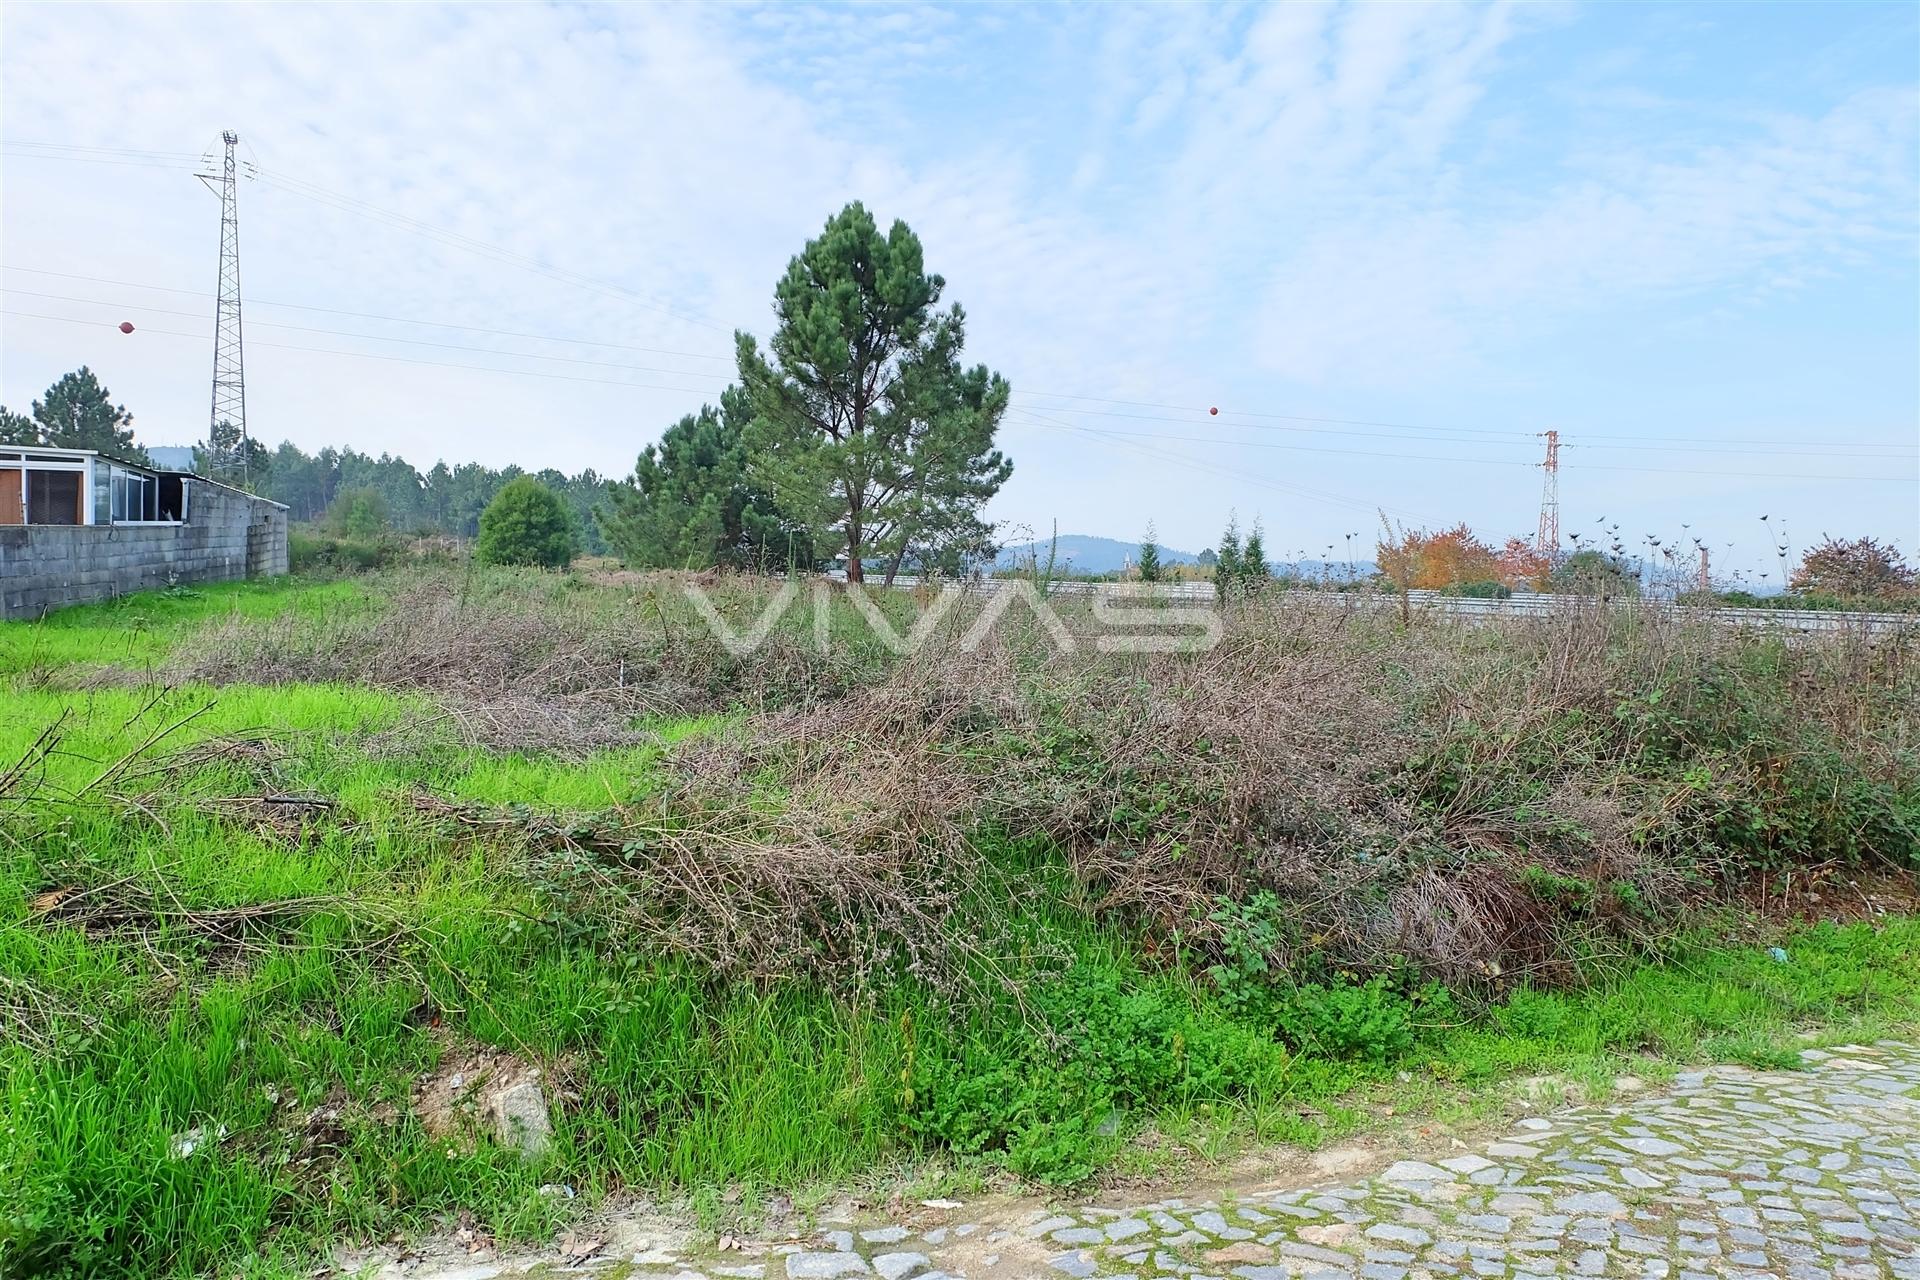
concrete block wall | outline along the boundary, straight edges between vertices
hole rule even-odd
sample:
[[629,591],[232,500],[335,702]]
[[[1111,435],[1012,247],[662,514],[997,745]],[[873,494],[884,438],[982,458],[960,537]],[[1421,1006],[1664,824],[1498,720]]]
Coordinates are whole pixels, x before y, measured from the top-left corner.
[[202,481],[189,479],[188,521],[180,525],[0,526],[0,619],[36,618],[53,609],[171,585],[284,574],[288,571],[288,512],[276,504]]

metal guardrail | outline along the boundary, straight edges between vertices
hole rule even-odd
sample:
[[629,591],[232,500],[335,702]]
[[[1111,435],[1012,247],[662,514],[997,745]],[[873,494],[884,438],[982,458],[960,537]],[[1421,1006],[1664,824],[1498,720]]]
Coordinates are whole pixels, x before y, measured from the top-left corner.
[[[1807,633],[1860,631],[1878,633],[1920,630],[1920,613],[1862,612],[1695,606],[1635,598],[1615,603],[1660,609],[1686,619],[1731,626],[1770,627]],[[1547,617],[1559,612],[1594,607],[1595,598],[1576,595],[1517,592],[1504,599],[1451,596],[1432,590],[1418,589],[1408,592],[1409,603],[1416,608],[1462,618],[1510,618]],[[1399,595],[1380,592],[1341,592],[1288,587],[1282,597],[1350,609],[1399,609]],[[1165,599],[1210,602],[1216,597],[1211,582],[1183,581],[1157,584]],[[1064,578],[1047,585],[1049,596],[1089,596],[1099,590],[1128,587],[1130,583],[1099,583]],[[1005,579],[967,579],[958,583],[969,592],[985,593]],[[921,585],[921,579],[910,574],[895,578],[895,588],[912,588]]]

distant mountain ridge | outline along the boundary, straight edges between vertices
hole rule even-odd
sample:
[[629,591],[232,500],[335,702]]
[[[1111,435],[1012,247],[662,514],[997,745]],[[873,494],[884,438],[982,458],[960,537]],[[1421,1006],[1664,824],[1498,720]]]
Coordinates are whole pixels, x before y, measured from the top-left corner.
[[[1057,572],[1080,574],[1114,574],[1137,563],[1141,544],[1101,536],[1061,534],[1057,540]],[[1371,560],[1357,561],[1350,566],[1347,562],[1310,559],[1297,562],[1269,559],[1270,569],[1276,574],[1286,574],[1308,579],[1339,581],[1370,578],[1378,569]],[[1052,539],[1040,539],[1003,547],[994,567],[1003,570],[1023,566],[1036,559],[1044,567],[1050,551]],[[1162,564],[1198,564],[1198,555],[1157,544]]]
[[[1054,538],[1042,539],[1004,547],[995,563],[997,568],[1013,568],[1037,559],[1043,567],[1051,553],[1057,556],[1056,566],[1059,571],[1088,574],[1115,573],[1137,562],[1141,544],[1098,536],[1061,534],[1057,540],[1057,553]],[[1177,550],[1156,543],[1162,564],[1190,564],[1198,562],[1195,554]]]

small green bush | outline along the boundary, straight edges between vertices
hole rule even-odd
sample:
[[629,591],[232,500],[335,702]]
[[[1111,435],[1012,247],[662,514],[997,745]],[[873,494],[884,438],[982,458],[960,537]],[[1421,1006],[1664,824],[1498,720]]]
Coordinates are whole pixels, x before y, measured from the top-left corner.
[[393,527],[390,505],[384,495],[374,488],[362,486],[336,495],[326,514],[328,528],[335,536],[364,543],[376,541]]
[[558,496],[531,477],[521,476],[502,487],[480,517],[476,556],[482,563],[500,565],[526,565],[550,568],[566,568],[580,548],[580,534],[573,518]]
[[[1409,1052],[1417,1042],[1421,1022],[1445,1022],[1454,1007],[1446,989],[1437,983],[1416,981],[1411,973],[1401,970],[1377,974],[1362,983],[1347,971],[1326,972],[1309,949],[1301,947],[1297,918],[1274,892],[1263,890],[1241,903],[1222,899],[1208,920],[1219,928],[1220,961],[1207,970],[1225,1003],[1240,1016],[1273,1026],[1286,1041],[1303,1051],[1326,1057],[1385,1062]],[[1324,974],[1318,981],[1297,981],[1302,972]]]
[[1524,986],[1514,989],[1507,997],[1505,1003],[1492,1011],[1494,1021],[1502,1030],[1511,1035],[1548,1042],[1563,1034],[1573,1017],[1573,1006],[1568,999],[1558,994]]
[[1379,974],[1361,984],[1350,980],[1299,985],[1277,1002],[1276,1021],[1285,1039],[1305,1050],[1325,1056],[1383,1063],[1410,1053],[1419,1037],[1421,1023],[1450,1022],[1454,1011],[1451,999],[1444,987],[1432,982],[1412,984],[1393,974]]
[[[1187,987],[1108,963],[1083,963],[1030,991],[1027,1017],[1008,1009],[972,1027],[959,1044],[914,1055],[907,1122],[911,1130],[965,1155],[992,1154],[1019,1176],[1050,1183],[1075,1183],[1090,1177],[1105,1150],[1119,1144],[1126,1114],[1172,1103],[1264,1096],[1280,1088],[1290,1061],[1287,1051],[1259,1028],[1195,1006]],[[1045,1024],[1038,1035],[1029,1017]]]

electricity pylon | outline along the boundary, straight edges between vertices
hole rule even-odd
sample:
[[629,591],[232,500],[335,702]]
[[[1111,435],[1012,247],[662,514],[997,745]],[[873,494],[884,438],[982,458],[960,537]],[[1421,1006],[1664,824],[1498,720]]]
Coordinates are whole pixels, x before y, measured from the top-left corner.
[[245,487],[250,481],[250,452],[247,434],[237,208],[236,134],[230,130],[223,132],[224,162],[220,172],[195,175],[220,197],[222,204],[219,272],[216,305],[211,406],[207,444],[207,466],[211,477]]

